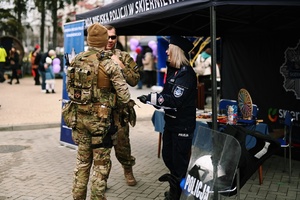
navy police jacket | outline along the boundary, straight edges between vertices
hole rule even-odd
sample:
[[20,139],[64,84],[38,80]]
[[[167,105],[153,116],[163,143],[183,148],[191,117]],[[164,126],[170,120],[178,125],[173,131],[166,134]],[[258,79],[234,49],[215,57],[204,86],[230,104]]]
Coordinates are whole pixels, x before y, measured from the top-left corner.
[[196,120],[196,106],[197,84],[197,80],[195,72],[191,66],[182,66],[178,69],[168,66],[167,71],[166,83],[165,84],[162,92],[157,95],[157,105],[168,107],[172,109],[164,109],[165,113],[164,120],[165,118],[165,130],[178,133],[193,133],[195,128]]

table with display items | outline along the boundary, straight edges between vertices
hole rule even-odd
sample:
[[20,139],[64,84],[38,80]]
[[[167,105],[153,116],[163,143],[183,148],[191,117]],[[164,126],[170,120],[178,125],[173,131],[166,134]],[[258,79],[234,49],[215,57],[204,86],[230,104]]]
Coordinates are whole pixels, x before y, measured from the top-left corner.
[[[155,110],[152,116],[152,122],[154,126],[154,129],[155,131],[160,133],[159,138],[159,148],[158,157],[160,157],[160,151],[161,139],[161,135],[164,131],[165,122],[164,117],[164,111],[162,110]],[[268,129],[268,125],[264,123],[259,123],[253,126],[255,126],[255,131],[256,131],[265,135],[267,135],[269,134]],[[206,122],[210,120],[204,119],[197,119],[196,117],[196,127],[194,131],[194,134],[197,134],[199,126],[209,127],[210,126]],[[250,136],[248,137],[247,135],[246,142],[246,147],[250,149],[250,147],[251,149],[254,145],[255,147],[256,139]]]
[[[159,132],[158,143],[158,151],[157,155],[159,159],[160,157],[161,151],[161,147],[162,135],[164,131],[165,122],[164,117],[164,111],[160,109],[161,110],[155,110],[152,116],[152,124],[153,122],[155,132]],[[259,123],[248,127],[252,127],[255,131],[265,135],[269,135],[268,129],[268,125],[264,123]],[[197,119],[196,117],[196,126],[193,134],[197,134],[198,132],[199,127],[209,127],[208,122],[207,124],[208,119]],[[253,137],[249,135],[247,135],[246,140],[246,145],[247,149],[250,149],[255,146],[256,142],[256,138]],[[259,171],[259,181],[261,185],[262,183],[262,169],[260,166]]]

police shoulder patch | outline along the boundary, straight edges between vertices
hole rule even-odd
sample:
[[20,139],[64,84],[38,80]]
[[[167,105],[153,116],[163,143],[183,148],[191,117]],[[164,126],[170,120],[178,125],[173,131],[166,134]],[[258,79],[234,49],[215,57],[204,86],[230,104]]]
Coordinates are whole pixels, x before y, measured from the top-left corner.
[[158,99],[157,100],[160,106],[161,104],[162,106],[162,104],[164,101],[164,99],[162,95],[159,95]]
[[182,96],[184,91],[184,88],[180,87],[181,86],[176,86],[176,87],[173,93],[176,98],[178,98]]

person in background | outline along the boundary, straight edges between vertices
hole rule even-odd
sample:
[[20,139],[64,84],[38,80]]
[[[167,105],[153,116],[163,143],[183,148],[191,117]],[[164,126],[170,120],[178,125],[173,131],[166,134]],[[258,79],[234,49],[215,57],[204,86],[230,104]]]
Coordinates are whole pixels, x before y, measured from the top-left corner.
[[45,73],[46,81],[45,79],[46,87],[46,94],[49,94],[50,92],[55,93],[55,75],[53,70],[53,66],[52,63],[53,59],[49,57],[46,58],[46,64],[48,65],[45,65]]
[[52,58],[52,59],[56,57],[56,52],[52,49],[47,52],[43,54],[42,54],[39,64],[38,70],[42,80],[41,87],[43,93],[46,93],[46,76],[45,69],[47,68],[48,64],[46,62],[46,58],[48,57]]
[[18,80],[14,83],[16,84],[20,84],[19,79],[19,77],[17,71],[19,67],[19,55],[16,50],[13,46],[9,52],[8,58],[9,64],[11,68],[12,72],[12,75],[10,81],[9,80],[8,84],[12,84],[13,79],[14,79]]
[[170,184],[170,190],[165,193],[165,200],[179,200],[181,194],[180,181],[185,177],[189,162],[194,131],[196,123],[196,108],[195,101],[197,93],[197,77],[192,67],[189,65],[188,54],[193,48],[193,44],[187,39],[180,36],[171,36],[168,50],[166,52],[168,56],[166,82],[161,93],[152,93],[140,96],[137,98],[143,103],[150,103],[156,108],[163,108],[168,107],[168,109],[164,109],[165,113],[164,117],[165,121],[165,125],[163,135],[163,141],[162,154],[163,160],[170,172],[170,174],[164,174],[158,179],[163,182],[167,180]]
[[[194,69],[195,71],[198,75],[198,79],[199,83],[204,83],[205,91],[205,99],[207,98],[209,90],[211,89],[211,48],[209,47],[207,47],[197,58],[195,62],[195,66]],[[216,69],[217,85],[220,86],[220,80],[221,82],[220,76],[220,72],[219,67],[217,64]]]
[[[87,41],[88,47],[87,51],[80,53],[73,59],[68,67],[68,76],[67,89],[70,100],[69,107],[71,115],[62,113],[67,126],[72,127],[72,139],[78,146],[76,166],[74,170],[74,178],[72,191],[74,200],[86,200],[88,182],[91,173],[91,195],[90,199],[97,200],[106,200],[105,193],[109,172],[111,168],[111,161],[110,156],[112,145],[112,139],[116,132],[111,110],[115,107],[115,99],[118,99],[119,103],[128,103],[130,99],[129,89],[118,65],[111,60],[112,52],[104,50],[108,40],[108,36],[107,29],[99,23],[95,23],[87,28]],[[83,79],[79,76],[89,76],[92,83],[87,83],[86,79]],[[86,95],[88,90],[90,95]]]
[[149,88],[154,85],[156,84],[156,75],[155,62],[154,57],[152,51],[153,50],[149,47],[146,47],[144,52],[144,56],[142,60],[143,65],[144,79],[144,83],[146,84],[147,88]]
[[4,75],[5,71],[4,66],[5,68],[6,61],[7,53],[5,49],[1,44],[0,46],[0,82],[4,82],[5,80]]
[[34,78],[35,84],[36,85],[40,85],[40,75],[38,69],[39,64],[41,57],[40,50],[40,46],[37,44],[31,54],[31,60],[32,74]]
[[[129,122],[133,127],[136,122],[136,116],[135,111],[133,107],[136,103],[132,100],[126,105],[119,105],[117,101],[117,108],[113,110],[115,122],[118,127],[117,138],[117,143],[114,147],[116,157],[121,164],[124,169],[124,174],[126,181],[129,186],[133,186],[137,184],[136,180],[133,174],[133,170],[132,168],[135,163],[135,158],[131,154],[131,147],[129,135]],[[129,53],[116,49],[117,37],[116,29],[110,25],[105,25],[108,31],[109,38],[106,47],[107,50],[112,50],[113,54],[112,58],[120,67],[124,77],[127,83],[132,87],[136,86],[140,78],[139,72],[139,68],[132,58]]]

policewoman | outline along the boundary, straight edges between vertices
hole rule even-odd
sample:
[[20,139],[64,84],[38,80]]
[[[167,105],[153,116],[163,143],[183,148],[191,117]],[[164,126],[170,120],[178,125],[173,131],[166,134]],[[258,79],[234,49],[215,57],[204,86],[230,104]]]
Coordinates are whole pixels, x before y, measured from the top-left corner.
[[165,164],[169,170],[171,174],[165,174],[158,179],[161,181],[168,181],[170,184],[170,190],[165,193],[166,200],[170,199],[175,200],[180,198],[181,190],[179,185],[181,180],[185,177],[188,166],[190,155],[194,129],[195,129],[196,107],[195,102],[197,91],[197,80],[196,75],[188,60],[188,53],[193,49],[193,44],[187,39],[180,36],[171,36],[168,50],[166,52],[168,57],[167,66],[167,73],[166,82],[161,93],[152,93],[147,95],[143,95],[137,98],[144,103],[149,103],[153,105],[157,108],[164,108],[165,114],[165,124],[163,138],[162,156]]

